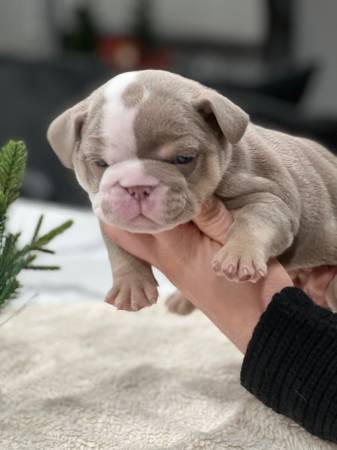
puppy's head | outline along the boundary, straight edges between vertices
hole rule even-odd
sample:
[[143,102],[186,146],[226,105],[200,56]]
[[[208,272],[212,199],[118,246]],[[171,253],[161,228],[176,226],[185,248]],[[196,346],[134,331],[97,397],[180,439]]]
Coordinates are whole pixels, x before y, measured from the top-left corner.
[[115,77],[84,100],[66,111],[54,120],[48,129],[48,141],[64,165],[75,170],[78,181],[88,193],[95,213],[104,222],[130,231],[145,232],[158,232],[189,221],[198,213],[203,202],[214,193],[231,159],[232,145],[242,138],[248,123],[248,116],[238,107],[216,92],[188,79],[163,71],[149,70],[145,71],[124,73]]

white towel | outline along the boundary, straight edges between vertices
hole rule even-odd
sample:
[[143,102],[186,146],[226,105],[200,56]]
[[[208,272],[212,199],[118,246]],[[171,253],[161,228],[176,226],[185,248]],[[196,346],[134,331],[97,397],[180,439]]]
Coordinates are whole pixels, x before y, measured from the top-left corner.
[[336,445],[322,441],[312,436],[290,420],[277,414],[259,402],[240,385],[239,378],[242,356],[206,318],[198,311],[187,317],[179,317],[168,313],[163,305],[158,305],[137,313],[118,312],[109,305],[93,303],[66,305],[34,305],[28,307],[0,328],[0,450],[107,449],[125,450],[194,449],[306,450],[335,449]]

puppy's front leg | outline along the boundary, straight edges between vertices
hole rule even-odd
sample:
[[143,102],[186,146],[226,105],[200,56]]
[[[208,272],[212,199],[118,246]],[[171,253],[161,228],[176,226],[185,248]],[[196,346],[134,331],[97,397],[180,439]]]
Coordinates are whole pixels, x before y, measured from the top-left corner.
[[113,286],[106,296],[107,301],[115,306],[119,309],[132,311],[136,311],[144,307],[152,305],[157,301],[158,295],[157,283],[154,277],[151,266],[147,263],[128,253],[124,250],[110,241],[105,235],[101,226],[102,233],[107,248],[113,276]]
[[299,227],[299,213],[291,210],[281,199],[271,194],[264,194],[263,201],[248,204],[241,208],[233,211],[234,221],[228,232],[225,244],[216,254],[212,262],[213,268],[218,275],[225,275],[229,280],[238,281],[256,281],[267,274],[267,263],[270,258],[281,255],[291,245]]

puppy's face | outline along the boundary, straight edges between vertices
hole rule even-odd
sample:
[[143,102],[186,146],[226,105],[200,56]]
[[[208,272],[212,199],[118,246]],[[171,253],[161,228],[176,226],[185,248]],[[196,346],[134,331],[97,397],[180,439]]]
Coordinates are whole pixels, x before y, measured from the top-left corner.
[[198,213],[203,202],[210,197],[218,185],[231,158],[232,144],[238,141],[245,131],[249,117],[227,99],[195,82],[167,72],[149,70],[118,75],[96,91],[89,97],[61,115],[52,123],[48,131],[49,142],[65,165],[74,169],[79,183],[88,192],[95,214],[103,221],[114,226],[136,232],[158,232],[189,221]]

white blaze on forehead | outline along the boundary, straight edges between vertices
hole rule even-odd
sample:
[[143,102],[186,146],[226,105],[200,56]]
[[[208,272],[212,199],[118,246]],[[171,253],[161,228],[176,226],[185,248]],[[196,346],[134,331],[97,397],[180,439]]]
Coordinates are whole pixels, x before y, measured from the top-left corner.
[[122,99],[123,94],[130,84],[137,81],[138,72],[128,72],[116,76],[107,83],[104,90],[103,123],[103,129],[102,130],[104,142],[104,158],[108,164],[114,163],[128,159],[132,159],[137,158],[136,141],[133,125],[138,109],[137,107],[127,107]]

